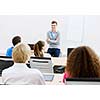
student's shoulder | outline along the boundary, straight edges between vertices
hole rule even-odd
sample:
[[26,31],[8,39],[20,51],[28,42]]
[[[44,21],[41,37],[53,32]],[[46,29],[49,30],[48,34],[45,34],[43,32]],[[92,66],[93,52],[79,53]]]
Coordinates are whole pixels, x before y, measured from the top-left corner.
[[12,67],[10,67],[5,69],[2,71],[2,75],[3,74],[9,73],[12,69]]
[[6,50],[9,51],[10,51],[14,48],[12,47],[10,47]]

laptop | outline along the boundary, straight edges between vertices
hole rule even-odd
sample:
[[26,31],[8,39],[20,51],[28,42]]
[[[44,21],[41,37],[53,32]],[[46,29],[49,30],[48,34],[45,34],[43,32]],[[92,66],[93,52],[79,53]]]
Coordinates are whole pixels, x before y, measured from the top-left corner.
[[34,44],[28,44],[32,51],[33,49],[34,51]]
[[67,58],[71,52],[74,48],[68,48],[67,51]]
[[45,82],[46,81],[53,81],[54,75],[53,74],[51,75],[47,74],[43,74]]

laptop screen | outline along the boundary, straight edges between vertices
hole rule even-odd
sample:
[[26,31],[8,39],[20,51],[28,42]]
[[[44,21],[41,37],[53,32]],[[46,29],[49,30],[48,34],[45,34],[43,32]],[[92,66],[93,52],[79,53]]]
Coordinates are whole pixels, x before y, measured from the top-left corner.
[[33,49],[34,51],[34,44],[28,44],[32,51]]
[[68,48],[67,51],[67,58],[71,52],[74,48]]

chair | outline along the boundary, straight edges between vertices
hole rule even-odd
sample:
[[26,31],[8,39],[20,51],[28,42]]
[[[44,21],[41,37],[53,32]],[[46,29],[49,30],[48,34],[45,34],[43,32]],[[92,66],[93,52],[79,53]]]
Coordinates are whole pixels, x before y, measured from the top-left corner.
[[40,70],[42,73],[53,73],[53,65],[51,59],[52,58],[42,57],[31,57],[30,60],[30,67],[36,69]]
[[2,75],[2,71],[7,68],[11,67],[14,63],[12,59],[12,57],[2,56],[0,56],[0,77]]
[[100,85],[100,78],[67,78],[65,82],[66,85]]

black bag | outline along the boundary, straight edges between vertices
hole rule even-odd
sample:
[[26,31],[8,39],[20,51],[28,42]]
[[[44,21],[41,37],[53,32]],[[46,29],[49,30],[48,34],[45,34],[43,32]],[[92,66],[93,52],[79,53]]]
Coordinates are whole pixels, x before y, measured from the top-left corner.
[[54,73],[64,73],[65,71],[65,67],[63,66],[55,66],[53,67]]

